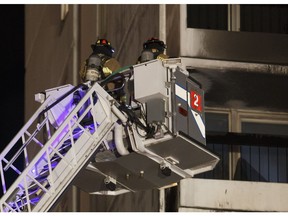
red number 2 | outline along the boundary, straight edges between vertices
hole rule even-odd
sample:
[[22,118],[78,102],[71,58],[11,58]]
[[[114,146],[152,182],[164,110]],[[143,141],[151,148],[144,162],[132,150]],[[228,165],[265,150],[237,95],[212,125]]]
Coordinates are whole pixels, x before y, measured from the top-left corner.
[[202,112],[202,100],[201,95],[197,94],[195,91],[191,91],[190,94],[190,104],[192,108],[192,109],[196,110],[200,112]]

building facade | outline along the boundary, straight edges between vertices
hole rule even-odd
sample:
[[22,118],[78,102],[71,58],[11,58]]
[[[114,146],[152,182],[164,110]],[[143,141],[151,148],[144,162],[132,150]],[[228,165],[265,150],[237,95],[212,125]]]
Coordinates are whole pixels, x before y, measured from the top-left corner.
[[172,57],[183,57],[183,63],[193,78],[202,84],[205,94],[207,146],[221,157],[221,161],[213,171],[180,182],[176,188],[146,191],[133,194],[129,193],[114,197],[90,195],[74,187],[69,188],[55,207],[55,211],[288,211],[287,207],[283,201],[288,194],[288,148],[287,144],[288,126],[288,85],[288,51],[288,5],[282,5],[25,5],[25,118],[29,118],[39,105],[34,100],[34,94],[53,87],[69,83],[75,85],[80,82],[78,73],[82,63],[91,52],[90,46],[99,38],[108,38],[115,49],[115,56],[122,66],[134,65],[141,51],[143,42],[151,37],[158,37],[167,43],[167,54]]

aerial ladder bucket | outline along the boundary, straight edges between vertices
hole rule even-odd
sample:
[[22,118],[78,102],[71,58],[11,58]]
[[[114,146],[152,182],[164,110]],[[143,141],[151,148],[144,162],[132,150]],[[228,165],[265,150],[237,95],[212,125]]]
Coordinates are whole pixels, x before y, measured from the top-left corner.
[[[181,58],[164,60],[155,60],[131,66],[115,72],[104,80],[97,83],[86,82],[75,87],[68,85],[46,90],[44,94],[38,93],[35,99],[43,104],[39,108],[3,151],[0,156],[0,170],[3,195],[0,200],[0,212],[43,212],[51,210],[59,198],[68,186],[72,184],[91,194],[111,195],[172,186],[181,180],[213,169],[219,161],[219,157],[206,148],[204,101],[204,92],[198,82],[182,67]],[[110,82],[118,82],[119,76],[123,84],[119,89],[115,88],[112,92],[104,87]],[[81,99],[74,105],[73,98],[78,92]],[[122,101],[116,97],[125,92],[126,100]],[[17,180],[9,184],[11,176]]]

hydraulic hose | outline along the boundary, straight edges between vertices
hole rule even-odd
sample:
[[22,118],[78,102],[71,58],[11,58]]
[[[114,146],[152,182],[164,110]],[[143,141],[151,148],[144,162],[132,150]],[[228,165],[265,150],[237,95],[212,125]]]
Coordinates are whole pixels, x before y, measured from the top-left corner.
[[117,150],[119,154],[123,156],[124,155],[128,155],[129,153],[129,152],[124,145],[123,140],[123,136],[122,125],[120,123],[116,122],[115,125],[114,133],[115,139],[115,145]]

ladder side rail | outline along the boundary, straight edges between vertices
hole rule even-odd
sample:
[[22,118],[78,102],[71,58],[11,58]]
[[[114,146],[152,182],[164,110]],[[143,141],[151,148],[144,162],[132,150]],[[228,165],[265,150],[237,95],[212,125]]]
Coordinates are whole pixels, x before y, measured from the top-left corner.
[[46,123],[47,119],[48,118],[44,119],[42,123],[38,124],[37,123],[37,127],[36,129],[31,135],[25,143],[24,142],[20,148],[12,158],[8,162],[4,168],[4,171],[8,171],[7,170],[15,161],[21,154],[24,150],[24,153],[26,148],[34,138],[41,130]]
[[[45,146],[36,138],[34,137],[36,136],[32,137],[32,140],[41,147]],[[25,132],[29,138],[30,137],[33,135],[31,134],[27,131]],[[47,118],[48,120],[47,116],[43,121],[44,121],[45,119],[46,123],[46,128],[47,126],[49,123],[50,122],[46,121]],[[22,143],[25,143],[25,140],[23,136],[23,140]]]
[[[71,151],[73,156],[71,157],[73,157],[73,161],[72,165],[75,166],[76,166],[77,162],[76,158],[75,145],[73,134],[73,132],[71,129],[68,134],[69,134],[71,142]],[[72,129],[71,121],[69,123],[69,127],[71,127]],[[51,172],[49,173],[52,173],[52,169]],[[53,182],[53,177],[52,180]]]
[[38,117],[41,112],[45,109],[48,104],[49,104],[50,100],[48,97],[43,103],[32,116],[22,128],[15,136],[5,148],[1,153],[0,156],[0,160],[2,160],[5,156],[16,143],[21,139],[23,134],[25,133]]
[[[22,172],[16,167],[12,164],[11,163],[11,167],[10,165],[11,169],[12,169],[19,175],[21,175]],[[8,164],[8,162],[4,157],[3,161]]]
[[0,168],[1,182],[2,186],[3,194],[5,194],[7,189],[6,188],[6,183],[3,170],[2,162],[0,160]]
[[[1,182],[4,195],[7,191],[5,177],[4,166],[3,168],[3,163],[8,164],[8,160],[5,158],[6,156],[13,148],[19,141],[23,144],[25,141],[25,139],[23,138],[25,135],[25,134],[38,117],[39,115],[45,108],[50,102],[50,100],[48,97],[47,99],[36,111],[28,121],[16,135],[4,149],[1,153],[0,156],[0,162],[1,164],[0,168],[1,178]],[[28,162],[27,157],[26,161],[26,165]],[[13,167],[11,168],[15,170]]]
[[[9,162],[5,157],[2,158],[1,165],[1,175],[2,173],[1,178],[2,187],[6,187],[5,192],[6,194],[7,188],[5,184],[5,179],[8,175],[9,178],[9,172],[5,172],[10,168],[16,172],[13,173],[15,173],[19,176],[15,178],[17,179],[26,168],[29,164],[27,147],[28,145],[33,139],[35,142],[35,139],[30,137],[32,137],[32,134],[26,142],[25,143],[25,138],[24,140],[22,135],[20,140],[17,141],[24,141],[24,142],[20,148],[12,157]],[[21,171],[15,166],[13,164],[18,158],[23,152],[24,160],[24,166],[22,171]],[[3,165],[4,162],[6,165],[3,169]],[[36,144],[39,144],[39,141],[37,140]],[[44,122],[48,119],[44,119],[43,122]],[[27,131],[23,132],[26,133],[27,133]],[[7,154],[10,153],[9,151]],[[41,130],[42,129],[38,130],[41,131]],[[27,141],[29,140],[29,143]],[[13,150],[13,145],[12,148]],[[12,186],[11,184],[10,187]]]
[[[24,150],[24,155],[25,167],[28,166],[29,163],[28,152],[26,147]],[[25,143],[25,137],[26,136],[22,135],[22,143]]]

